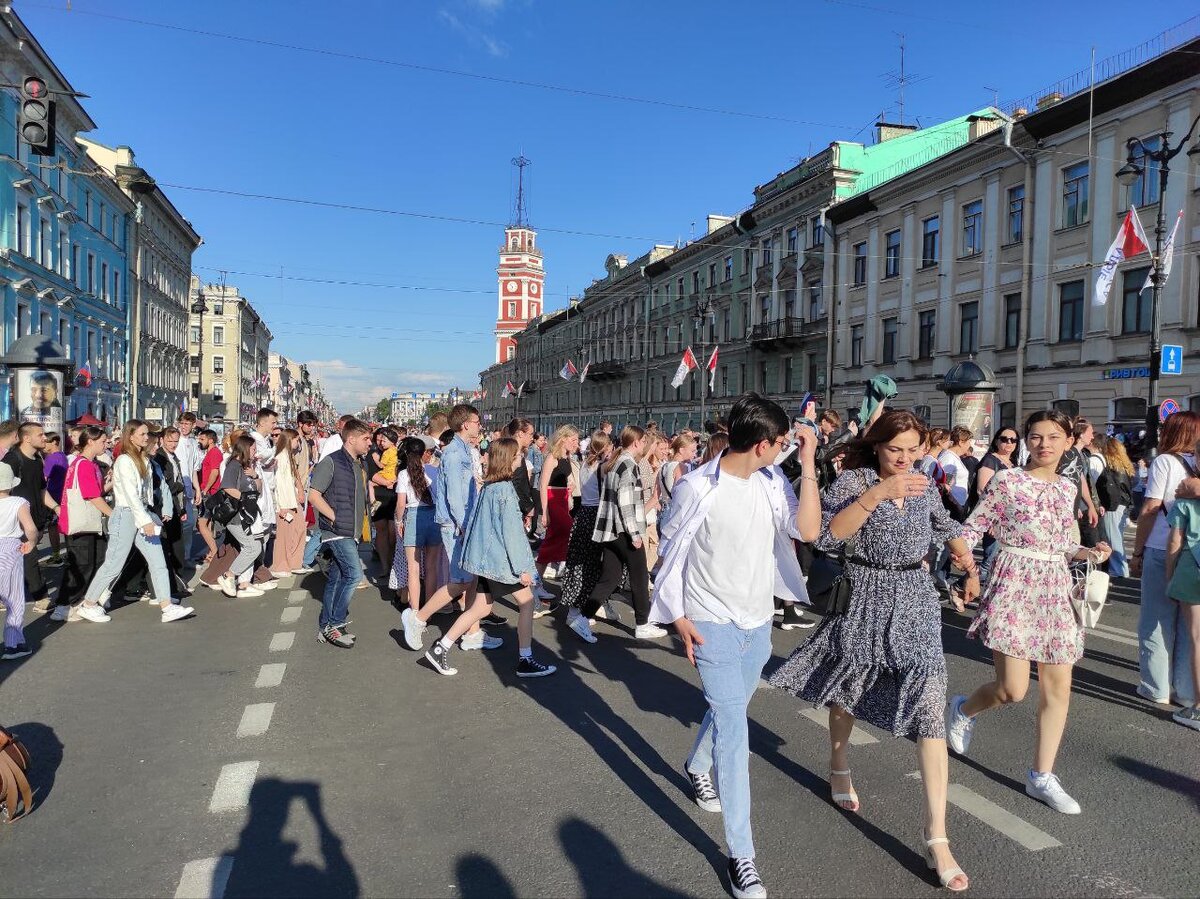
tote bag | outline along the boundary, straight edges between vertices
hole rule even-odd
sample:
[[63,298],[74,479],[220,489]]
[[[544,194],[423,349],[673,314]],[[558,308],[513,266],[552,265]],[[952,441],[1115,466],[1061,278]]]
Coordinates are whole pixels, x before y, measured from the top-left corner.
[[71,463],[64,481],[64,491],[67,503],[68,521],[67,536],[85,534],[103,534],[104,517],[100,510],[89,501],[83,498],[78,483],[78,466],[83,459],[80,455]]

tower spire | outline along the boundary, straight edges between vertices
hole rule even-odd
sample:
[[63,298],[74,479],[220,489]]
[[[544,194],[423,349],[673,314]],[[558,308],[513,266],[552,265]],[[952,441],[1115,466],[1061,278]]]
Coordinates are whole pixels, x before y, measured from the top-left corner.
[[524,190],[523,176],[525,168],[531,164],[531,160],[522,155],[512,159],[511,163],[518,168],[518,183],[514,216],[512,227],[529,228]]

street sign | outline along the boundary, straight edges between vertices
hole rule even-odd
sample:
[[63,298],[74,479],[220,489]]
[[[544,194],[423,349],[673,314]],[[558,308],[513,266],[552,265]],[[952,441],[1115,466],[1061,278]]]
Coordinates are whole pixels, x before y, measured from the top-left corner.
[[1179,345],[1163,345],[1162,352],[1160,372],[1165,375],[1179,375],[1183,373],[1183,348]]
[[1159,409],[1159,414],[1160,422],[1164,422],[1172,415],[1180,411],[1180,406],[1176,400],[1168,398],[1161,403]]

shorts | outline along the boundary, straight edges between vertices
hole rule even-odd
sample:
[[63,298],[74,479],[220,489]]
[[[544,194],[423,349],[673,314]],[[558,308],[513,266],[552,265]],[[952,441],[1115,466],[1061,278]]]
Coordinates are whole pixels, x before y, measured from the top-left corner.
[[440,527],[436,524],[434,509],[430,506],[416,506],[406,508],[403,546],[418,548],[441,544]]
[[477,593],[487,593],[493,601],[501,597],[510,596],[524,588],[521,583],[508,583],[496,580],[492,580],[479,576],[477,586]]
[[440,528],[442,544],[448,561],[449,571],[449,579],[451,583],[463,584],[471,582],[476,576],[461,567],[463,540],[456,536],[454,525],[441,525]]

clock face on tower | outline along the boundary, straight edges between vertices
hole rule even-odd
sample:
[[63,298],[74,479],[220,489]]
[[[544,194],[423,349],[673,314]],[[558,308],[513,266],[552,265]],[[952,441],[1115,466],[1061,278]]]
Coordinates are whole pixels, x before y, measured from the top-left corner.
[[511,293],[516,293],[518,289],[518,282],[512,280],[507,281],[505,286],[506,292]]
[[534,297],[538,296],[540,291],[540,285],[536,282],[531,282],[529,286],[529,291],[530,295]]

